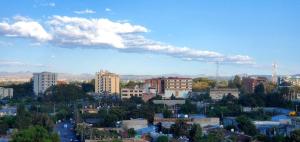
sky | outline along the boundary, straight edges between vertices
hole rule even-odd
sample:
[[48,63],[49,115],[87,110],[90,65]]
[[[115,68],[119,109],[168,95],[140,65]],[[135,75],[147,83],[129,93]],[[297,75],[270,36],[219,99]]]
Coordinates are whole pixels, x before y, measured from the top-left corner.
[[149,75],[172,74],[195,75],[215,75],[217,66],[219,63],[219,75],[248,74],[272,74],[272,64],[277,63],[277,73],[283,75],[300,73],[300,0],[294,0],[183,0],[132,0],[128,1],[120,0],[28,0],[24,1],[14,0],[2,0],[0,6],[0,72],[8,72],[29,71],[34,72],[47,71],[79,74],[84,73],[94,73],[102,69],[121,74]]

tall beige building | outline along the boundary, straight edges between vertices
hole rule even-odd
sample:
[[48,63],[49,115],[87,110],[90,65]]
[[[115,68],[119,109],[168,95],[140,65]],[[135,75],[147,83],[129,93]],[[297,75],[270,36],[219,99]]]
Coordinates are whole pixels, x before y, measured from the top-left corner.
[[107,71],[102,71],[101,69],[101,71],[96,73],[95,82],[95,92],[98,93],[118,94],[120,93],[120,86],[119,88],[120,80],[119,75],[112,73],[111,73]]

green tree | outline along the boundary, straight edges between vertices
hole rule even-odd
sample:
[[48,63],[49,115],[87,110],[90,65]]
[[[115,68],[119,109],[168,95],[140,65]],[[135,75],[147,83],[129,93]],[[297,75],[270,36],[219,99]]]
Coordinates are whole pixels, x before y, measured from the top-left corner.
[[197,108],[195,104],[192,104],[190,100],[186,100],[186,103],[180,106],[180,111],[179,109],[180,113],[189,114],[193,113],[197,113]]
[[44,128],[50,132],[50,130],[51,132],[54,126],[54,123],[52,119],[46,114],[42,113],[37,113],[33,115],[32,118],[32,124],[35,125],[43,126]]
[[258,84],[256,87],[255,85],[254,93],[258,95],[262,95],[265,94],[265,87],[263,83]]
[[198,124],[193,124],[191,129],[190,132],[190,137],[193,142],[200,142],[200,141],[202,137],[202,129],[200,125]]
[[236,122],[238,123],[238,128],[247,134],[253,136],[257,134],[257,131],[255,125],[252,123],[253,122],[246,117],[244,116],[240,116],[236,118]]
[[17,132],[14,134],[13,134],[11,142],[58,142],[56,141],[60,139],[55,135],[49,134],[47,130],[40,126],[33,126],[23,130]]
[[32,119],[32,117],[31,113],[29,113],[26,109],[25,111],[25,106],[23,105],[19,105],[17,108],[17,113],[16,118],[15,127],[19,129],[23,129],[27,128],[31,125]]
[[95,79],[92,79],[90,82],[82,83],[81,86],[84,92],[94,92],[95,88]]
[[172,125],[170,129],[171,129],[171,133],[177,138],[181,136],[185,136],[188,137],[189,135],[188,127],[189,129],[189,127],[187,123],[183,120],[180,119],[176,121],[175,124]]
[[46,95],[44,99],[46,100],[44,101],[61,102],[70,103],[78,99],[88,98],[86,97],[88,96],[84,94],[86,93],[81,89],[83,88],[75,84],[62,84],[60,85],[53,86],[47,89],[45,93]]
[[169,138],[167,136],[163,135],[161,137],[160,135],[157,139],[157,142],[168,142],[169,140]]
[[214,80],[211,80],[207,78],[205,78],[199,77],[201,78],[197,78],[193,79],[192,90],[195,91],[206,91],[210,88],[211,88],[215,87],[216,83]]
[[170,110],[166,109],[164,109],[163,112],[163,117],[166,118],[171,118],[172,116],[172,112]]
[[290,135],[290,141],[293,142],[299,142],[300,140],[300,129],[299,129],[292,131]]
[[131,128],[127,130],[128,137],[131,137],[129,138],[134,137],[135,137],[136,133],[136,131],[132,128]]

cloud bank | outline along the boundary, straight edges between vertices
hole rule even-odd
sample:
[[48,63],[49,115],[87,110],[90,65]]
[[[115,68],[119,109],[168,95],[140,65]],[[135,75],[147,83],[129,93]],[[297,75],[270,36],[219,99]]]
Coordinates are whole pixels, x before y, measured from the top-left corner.
[[116,22],[103,18],[83,18],[79,17],[57,16],[57,15],[49,18],[46,22],[42,23],[26,18],[14,18],[13,22],[4,21],[0,22],[0,35],[11,37],[18,37],[34,39],[38,42],[47,42],[59,47],[74,48],[98,48],[107,49],[105,48],[115,49],[122,52],[129,52],[140,53],[142,52],[167,55],[188,61],[215,62],[237,64],[255,64],[254,60],[250,57],[246,55],[224,55],[218,52],[201,50],[185,47],[180,47],[149,39],[143,35],[151,31],[145,27],[140,25],[136,25],[126,22]]
[[0,59],[0,67],[9,67],[13,66],[24,67],[47,67],[46,65],[40,64],[30,64],[14,60],[8,60]]

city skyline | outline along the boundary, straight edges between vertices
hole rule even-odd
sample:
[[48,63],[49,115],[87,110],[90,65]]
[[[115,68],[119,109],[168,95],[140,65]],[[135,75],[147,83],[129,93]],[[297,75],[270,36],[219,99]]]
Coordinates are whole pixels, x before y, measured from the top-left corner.
[[249,74],[271,74],[274,61],[278,64],[278,74],[298,74],[300,63],[297,62],[297,56],[300,49],[296,49],[300,44],[297,40],[300,36],[299,28],[300,18],[299,12],[300,2],[296,1],[283,2],[279,0],[273,1],[235,1],[228,3],[224,1],[190,1],[186,2],[162,1],[107,1],[63,1],[50,0],[21,2],[13,0],[11,1],[1,2],[0,25],[0,49],[2,54],[0,58],[0,71],[14,72],[23,71],[39,72],[44,71],[74,73],[94,73],[102,69],[121,74],[154,75],[165,74],[174,74],[194,75],[198,74],[215,75],[216,71],[216,61],[220,64],[220,75]]

